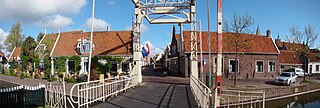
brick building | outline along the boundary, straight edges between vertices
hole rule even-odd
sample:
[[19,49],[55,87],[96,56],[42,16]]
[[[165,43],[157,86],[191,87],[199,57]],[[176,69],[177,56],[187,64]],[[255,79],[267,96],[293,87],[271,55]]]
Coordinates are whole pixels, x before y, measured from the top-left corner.
[[[238,48],[238,62],[236,62],[236,51],[234,47],[230,47],[230,44],[234,44],[229,40],[235,36],[233,33],[223,33],[223,62],[222,69],[224,77],[231,78],[233,77],[237,69],[239,69],[238,75],[242,78],[268,77],[274,77],[278,75],[280,71],[279,64],[279,56],[280,52],[274,42],[270,35],[270,30],[267,36],[251,34],[242,34],[238,37],[242,39],[247,39],[246,44],[246,48]],[[190,76],[190,39],[191,31],[183,31],[183,38],[181,38],[181,35],[175,33],[175,29],[173,29],[173,34],[172,39],[168,53],[167,63],[169,70],[173,72],[173,75],[178,76],[186,77]],[[202,32],[202,46],[203,57],[207,62],[204,66],[204,70],[203,77],[205,80],[209,70],[209,65],[208,61],[209,56],[208,41],[208,32]],[[211,42],[212,66],[213,72],[217,72],[216,71],[217,34],[216,32],[210,32],[211,38],[210,37]],[[199,65],[200,63],[200,46],[198,43],[198,49],[197,49]],[[197,40],[200,41],[199,31],[197,33]],[[199,75],[201,76],[201,72]]]
[[[38,52],[41,59],[49,53],[50,58],[53,60],[58,57],[65,56],[77,56],[81,57],[81,67],[80,74],[84,74],[88,72],[88,61],[90,45],[90,32],[74,31],[70,32],[66,32],[50,34],[46,34],[41,40],[36,48]],[[112,67],[111,71],[115,71],[121,73],[122,71],[126,71],[130,68],[133,54],[132,49],[132,31],[100,31],[98,32],[94,32],[93,37],[93,49],[92,56],[113,56],[120,57],[124,59],[120,64],[116,62],[112,63]],[[77,71],[80,70],[75,70],[74,61],[66,59],[66,73]]]

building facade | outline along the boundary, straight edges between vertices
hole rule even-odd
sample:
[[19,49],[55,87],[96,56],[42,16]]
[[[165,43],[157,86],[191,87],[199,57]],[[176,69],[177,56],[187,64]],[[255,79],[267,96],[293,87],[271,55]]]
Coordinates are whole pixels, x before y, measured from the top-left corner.
[[[51,62],[52,67],[55,65],[53,62],[56,58],[64,56],[66,57],[77,56],[81,57],[81,69],[76,71],[74,64],[76,62],[71,59],[67,59],[65,64],[66,66],[66,72],[67,74],[71,72],[77,71],[81,74],[87,74],[88,72],[90,45],[90,32],[73,31],[71,32],[67,32],[51,34],[46,34],[41,40],[36,48],[38,52],[42,62],[45,56],[50,56]],[[120,73],[126,71],[127,73],[131,66],[132,56],[132,31],[100,31],[98,32],[94,32],[93,39],[93,48],[92,57],[97,56],[109,56],[120,57],[124,59],[121,63],[113,62],[112,63],[111,71]],[[52,73],[56,71],[52,68]]]
[[[241,39],[244,43],[238,43],[243,45],[242,47],[238,47],[237,49],[233,46],[234,42],[232,38],[236,38],[234,33],[223,33],[223,46],[222,71],[224,77],[229,78],[233,78],[236,73],[238,77],[243,78],[268,77],[276,77],[280,72],[279,62],[279,58],[280,52],[276,46],[270,35],[265,36],[261,35],[247,34],[240,34],[236,39]],[[172,40],[170,46],[170,51],[168,51],[168,56],[167,60],[169,70],[173,72],[173,75],[179,76],[186,77],[190,76],[190,39],[190,31],[184,31],[182,36],[179,34],[175,34],[175,29],[173,29],[173,33]],[[207,79],[209,70],[209,53],[211,53],[212,63],[211,68],[214,73],[216,72],[216,67],[217,37],[217,32],[210,32],[211,37],[210,39],[211,43],[210,47],[212,52],[209,52],[208,41],[208,32],[202,32],[202,42],[203,68],[203,74],[200,70],[200,63],[201,51],[199,43],[197,51],[198,55],[199,67],[198,67],[200,77],[205,81]],[[200,41],[199,31],[197,33],[197,40]]]

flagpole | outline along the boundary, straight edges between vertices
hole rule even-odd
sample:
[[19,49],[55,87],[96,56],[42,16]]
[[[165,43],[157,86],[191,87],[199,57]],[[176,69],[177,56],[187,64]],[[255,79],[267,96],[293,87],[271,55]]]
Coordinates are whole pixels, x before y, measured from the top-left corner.
[[91,60],[92,56],[93,42],[93,36],[94,22],[94,14],[95,0],[92,0],[93,4],[92,2],[92,13],[91,24],[91,28],[90,43],[90,47],[89,51],[90,50],[89,57],[89,61],[88,72],[89,70],[88,75],[88,83],[90,81],[91,67]]

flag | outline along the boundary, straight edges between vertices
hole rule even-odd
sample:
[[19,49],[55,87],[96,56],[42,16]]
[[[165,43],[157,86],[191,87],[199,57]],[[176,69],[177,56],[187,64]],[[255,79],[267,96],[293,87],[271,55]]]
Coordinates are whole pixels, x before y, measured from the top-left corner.
[[150,53],[150,49],[148,43],[146,43],[147,50],[148,48],[147,55],[151,54]]
[[148,54],[146,53],[148,53],[144,47],[142,47],[142,52],[141,50],[143,58],[145,58]]

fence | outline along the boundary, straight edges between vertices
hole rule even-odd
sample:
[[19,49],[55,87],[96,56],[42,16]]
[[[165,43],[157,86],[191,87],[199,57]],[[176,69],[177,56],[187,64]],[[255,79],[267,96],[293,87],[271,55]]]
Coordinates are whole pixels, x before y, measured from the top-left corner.
[[45,85],[40,85],[35,87],[25,86],[22,85],[20,86],[10,88],[6,88],[0,89],[0,108],[15,107],[32,107],[45,106],[45,99],[44,95],[45,91]]
[[247,91],[229,90],[223,90],[221,95],[221,99],[220,103],[222,108],[226,107],[227,108],[231,107],[232,108],[265,108],[265,92],[263,91]]
[[117,78],[110,79],[106,79],[102,81],[99,80],[93,81],[74,84],[70,91],[70,94],[74,94],[72,93],[76,92],[76,99],[70,97],[66,99],[70,102],[72,107],[74,108],[76,106],[72,105],[74,104],[78,107],[86,107],[91,104],[98,101],[105,101],[105,100],[114,96],[116,96],[121,93],[132,87],[136,86],[138,83],[136,79],[136,75],[131,76],[127,75],[129,76],[125,76],[119,79]]
[[56,107],[60,108],[65,107],[65,108],[68,106],[66,106],[67,104],[66,99],[65,86],[65,82],[63,82],[62,85],[52,85],[52,83],[49,83],[48,87],[47,85],[46,88],[45,96],[46,98],[46,105],[51,107],[52,108],[56,108]]
[[195,99],[199,107],[203,108],[207,108],[213,106],[211,105],[212,103],[212,93],[210,89],[204,84],[199,80],[192,75],[190,77],[190,86],[193,93],[195,97]]

